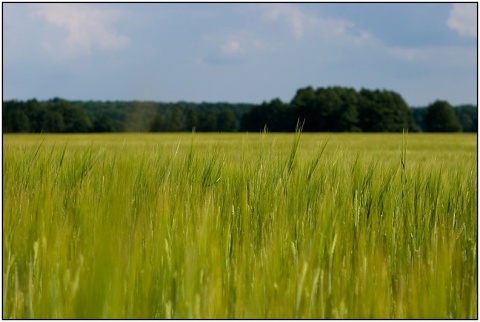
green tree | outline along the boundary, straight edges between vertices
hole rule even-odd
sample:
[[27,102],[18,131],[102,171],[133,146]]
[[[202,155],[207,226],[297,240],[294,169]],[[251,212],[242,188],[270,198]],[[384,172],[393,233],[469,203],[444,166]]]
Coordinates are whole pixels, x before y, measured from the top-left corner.
[[177,106],[172,109],[170,117],[169,127],[169,131],[175,132],[184,130],[185,126],[183,111]]
[[198,117],[196,109],[193,107],[189,107],[187,110],[185,120],[185,129],[188,131],[194,131],[198,126]]
[[309,132],[330,132],[361,131],[357,125],[358,121],[358,106],[359,96],[354,89],[345,88],[336,86],[338,87],[320,88],[314,90],[310,87],[298,90],[296,95],[292,100],[291,104],[297,119],[305,120],[304,131]]
[[65,127],[63,117],[60,113],[53,111],[49,111],[47,115],[46,114],[46,119],[45,132],[58,133],[59,133],[63,132]]
[[50,109],[44,106],[41,106],[38,111],[34,114],[35,124],[35,128],[33,131],[37,133],[60,133],[64,131],[65,127],[62,115],[58,112]]
[[[247,131],[256,132],[260,131],[266,126],[268,121],[265,116],[262,112],[262,110],[261,106],[256,106],[242,116],[241,124],[242,130]],[[267,103],[263,103],[262,105],[263,105]]]
[[209,110],[200,114],[199,121],[199,131],[202,132],[212,132],[217,131],[217,116],[214,110],[213,109],[209,109]]
[[400,132],[403,130],[408,130],[411,132],[416,132],[419,130],[415,122],[411,111],[401,96],[395,92],[384,90],[377,90],[373,91],[365,89],[360,90],[359,127],[365,132]]
[[261,107],[264,116],[266,120],[267,129],[274,132],[291,132],[295,131],[296,127],[297,118],[294,112],[290,105],[283,102],[278,98],[276,98],[267,103],[263,103]]
[[68,133],[79,133],[90,132],[92,129],[92,124],[90,119],[87,113],[83,110],[79,108],[74,106],[67,101],[60,99],[56,98],[51,100],[48,106],[55,112],[59,113],[63,118],[64,125],[63,132]]
[[[21,102],[14,100],[11,100],[3,102],[2,107],[2,125],[3,133],[17,132],[19,128],[24,132],[28,132],[30,128],[29,121],[27,115],[23,111],[23,105]],[[18,119],[19,115],[21,118],[21,120]],[[24,116],[20,116],[21,113]]]
[[8,121],[11,132],[18,133],[26,133],[30,132],[30,121],[26,113],[21,109],[14,109],[12,110],[11,110],[8,116]]
[[112,120],[109,116],[105,114],[102,114],[96,118],[93,124],[93,132],[101,133],[104,132],[113,132],[114,130],[114,126]]
[[427,111],[424,118],[425,125],[428,132],[462,132],[462,127],[456,115],[452,106],[446,101],[437,100],[437,101],[433,103],[428,106]]
[[328,88],[319,88],[316,92],[317,107],[319,120],[317,122],[317,131],[346,132],[356,132],[361,130],[357,127],[358,119],[358,112],[357,108],[359,100],[359,96],[354,89],[339,87],[332,87]]
[[460,105],[453,108],[462,126],[464,132],[478,132],[478,110],[476,106],[470,105]]
[[424,121],[424,117],[427,111],[427,108],[425,107],[415,107],[410,109],[414,118],[414,122],[417,124],[421,131],[426,132],[426,127]]
[[47,112],[43,106],[35,99],[30,99],[23,103],[22,104],[23,109],[29,119],[30,127],[30,132],[36,133],[45,132],[45,121]]
[[291,132],[295,130],[296,121],[297,119],[293,109],[289,105],[284,103],[277,97],[269,102],[264,102],[260,105],[253,108],[248,112],[243,115],[241,123],[243,130],[255,132],[263,131],[266,126],[268,131],[277,132]]
[[233,132],[238,130],[238,123],[234,114],[232,110],[228,109],[225,108],[219,112],[217,119],[217,130],[221,132]]
[[304,132],[320,131],[324,126],[324,119],[322,118],[321,111],[320,107],[318,106],[319,100],[317,100],[317,96],[318,90],[316,91],[310,86],[297,90],[296,94],[290,103],[295,112],[296,119],[304,120],[305,122],[303,129]]
[[163,114],[157,114],[154,118],[150,125],[150,131],[153,132],[162,132],[167,130],[166,122],[165,117]]
[[333,120],[335,127],[332,128],[332,131],[343,132],[357,132],[361,131],[358,125],[358,114],[359,96],[357,92],[353,89],[345,88],[338,88],[339,93],[340,97],[340,105]]

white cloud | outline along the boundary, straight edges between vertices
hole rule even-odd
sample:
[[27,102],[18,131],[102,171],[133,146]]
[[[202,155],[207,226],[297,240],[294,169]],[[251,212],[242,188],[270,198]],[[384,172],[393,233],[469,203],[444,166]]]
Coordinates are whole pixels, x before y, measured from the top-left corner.
[[230,40],[223,45],[222,46],[222,51],[227,54],[234,54],[239,52],[241,48],[240,42],[236,40]]
[[59,41],[55,40],[50,37],[42,41],[43,48],[50,52],[55,52],[59,50],[66,55],[88,55],[92,53],[94,49],[106,50],[123,48],[129,44],[129,38],[119,34],[114,28],[113,23],[121,17],[120,12],[95,8],[85,4],[46,4],[34,12],[32,16],[37,17],[45,20],[48,24],[66,32],[66,36]]
[[461,36],[466,37],[477,37],[477,3],[454,3],[449,15],[447,22],[448,27],[452,29],[457,31]]
[[[223,31],[207,34],[202,39],[209,44],[211,51],[204,55],[203,62],[214,64],[237,64],[260,59],[283,52],[294,54],[296,44],[289,43],[291,40],[300,41],[308,38],[308,43],[320,50],[324,57],[326,52],[335,52],[329,49],[347,46],[359,46],[376,43],[375,38],[368,32],[355,28],[354,24],[345,20],[320,17],[307,11],[298,5],[284,4],[266,4],[256,5],[252,15],[257,15],[260,19],[256,21],[246,28],[235,30]],[[279,32],[281,25],[286,26],[292,37],[281,35],[279,40]],[[323,46],[325,42],[331,44],[328,48]]]
[[269,43],[261,38],[253,31],[243,29],[241,30],[226,32],[221,32],[207,35],[202,38],[207,43],[208,43],[212,50],[206,56],[203,60],[209,63],[218,64],[236,64],[243,63],[258,52],[271,47]]
[[263,17],[268,22],[282,21],[290,27],[295,38],[299,40],[303,38],[308,33],[312,33],[320,36],[325,39],[331,39],[343,41],[356,44],[362,44],[374,40],[372,35],[365,31],[356,29],[353,23],[345,20],[339,19],[326,18],[304,12],[301,8],[291,4],[268,4],[264,6],[267,9]]
[[294,6],[286,4],[281,4],[277,5],[274,5],[274,7],[265,13],[264,18],[268,21],[272,21],[283,20],[291,26],[295,38],[299,39],[303,37],[304,33],[304,29],[306,24],[314,24],[315,20],[311,17],[305,14],[298,8]]
[[387,54],[398,59],[405,61],[414,61],[418,60],[426,58],[425,57],[425,53],[420,50],[417,48],[392,47],[391,47],[386,47],[386,50]]
[[443,66],[453,66],[459,68],[467,66],[476,66],[476,52],[471,50],[470,48],[455,47],[449,46],[442,46],[440,47],[408,47],[410,48],[402,47],[385,47],[385,52],[390,56],[402,61],[427,64],[435,64]]

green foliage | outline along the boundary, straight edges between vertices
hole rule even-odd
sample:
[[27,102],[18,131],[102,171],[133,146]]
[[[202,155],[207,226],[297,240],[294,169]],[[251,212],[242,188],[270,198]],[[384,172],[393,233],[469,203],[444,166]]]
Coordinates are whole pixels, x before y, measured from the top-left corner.
[[193,107],[189,107],[186,114],[185,126],[187,131],[190,129],[192,131],[194,131],[198,126],[198,115],[196,109],[193,108]]
[[280,99],[276,98],[268,103],[264,102],[259,106],[252,108],[249,112],[245,114],[242,120],[242,128],[248,131],[255,132],[263,131],[266,127],[269,131],[278,132],[291,132],[295,130],[295,122],[297,121],[294,114],[292,114],[293,109],[290,108],[287,104],[283,103]]
[[422,132],[426,132],[426,128],[424,120],[424,117],[427,111],[427,108],[425,107],[415,107],[411,109],[415,122],[420,128]]
[[459,121],[452,107],[448,102],[444,101],[437,101],[428,106],[424,119],[425,125],[428,132],[462,132],[462,126]]
[[87,115],[83,110],[78,109],[71,106],[67,103],[62,102],[58,104],[53,109],[63,116],[64,128],[63,132],[70,133],[80,133],[89,132],[92,127],[91,121]]
[[[181,101],[176,103],[168,103],[129,101],[108,101],[104,102],[86,101],[68,101],[58,98],[41,102],[36,100],[3,102],[2,111],[3,133],[19,132],[44,133],[113,132],[190,132],[194,129],[198,132],[234,132],[239,131],[260,132],[266,130],[273,132],[294,132],[296,122],[300,120],[304,121],[304,132],[401,132],[406,129],[410,132],[426,131],[425,115],[428,110],[421,108],[409,109],[400,95],[392,91],[363,89],[358,92],[353,89],[336,86],[316,89],[309,87],[299,89],[290,103],[284,103],[278,98],[258,104],[208,103],[194,103]],[[469,132],[477,132],[477,107],[466,105],[454,109],[464,131]],[[451,112],[442,114],[444,119],[454,117]],[[436,131],[444,131],[440,128]]]
[[358,110],[359,98],[356,92],[352,89],[339,87],[319,88],[315,91],[310,87],[298,91],[291,104],[299,119],[305,120],[305,131],[310,132],[344,132],[348,131],[355,132],[361,130],[357,127],[358,119]]
[[460,122],[462,126],[464,132],[478,132],[478,111],[476,106],[470,105],[461,105],[454,107],[454,111]]
[[112,119],[106,114],[100,114],[95,120],[93,126],[93,132],[101,133],[104,132],[114,132],[114,127]]
[[174,132],[183,131],[185,127],[185,123],[183,114],[182,110],[178,107],[174,107],[171,111],[170,120],[168,124],[168,130],[172,132]]
[[217,130],[217,116],[214,110],[211,109],[209,110],[201,113],[199,119],[199,123],[198,130],[202,132],[213,132]]
[[92,123],[86,112],[81,109],[74,106],[69,102],[61,99],[56,98],[49,101],[41,103],[35,100],[30,100],[24,103],[15,101],[4,102],[2,112],[4,121],[4,132],[24,132],[45,133],[52,132],[73,133],[90,132],[92,129]]
[[152,132],[162,132],[167,131],[168,127],[165,118],[165,116],[161,114],[157,115],[156,115],[151,124],[150,127],[149,131]]
[[231,110],[225,109],[219,113],[217,120],[217,130],[221,132],[234,132],[238,130],[238,123],[233,112]]
[[7,124],[6,128],[7,132],[9,129],[11,132],[15,132],[24,133],[30,132],[30,121],[27,115],[23,110],[19,109],[17,110],[12,111],[12,113],[5,118]]
[[65,319],[242,318],[476,319],[478,308],[477,164],[475,135],[391,134],[387,135],[335,134],[176,134],[83,135],[4,135],[3,162],[3,319]]
[[296,120],[305,120],[304,132],[400,132],[407,130],[416,133],[419,129],[409,108],[399,94],[391,91],[372,91],[363,89],[359,92],[349,88],[337,87],[319,88],[315,90],[311,87],[299,89],[289,105],[284,104],[277,99],[254,108],[245,114],[242,121],[242,128],[251,131],[258,131],[265,126],[272,131],[293,131]]
[[417,132],[419,129],[415,122],[410,110],[400,95],[394,92],[385,90],[381,91],[378,90],[374,91],[363,89],[360,92],[359,126],[365,132],[402,132],[403,130],[407,130],[411,132]]
[[[464,132],[478,132],[478,110],[476,106],[470,105],[460,105],[453,108],[456,115],[461,125]],[[427,128],[424,119],[428,109],[428,107],[417,107],[411,109],[416,122],[420,127],[423,132],[427,132]]]
[[[171,103],[141,102],[120,102],[68,101],[58,98],[42,102],[34,100],[22,102],[12,100],[3,103],[2,112],[3,133],[22,132],[46,133],[111,132],[168,132],[191,131],[195,127],[197,131],[237,131],[243,114],[251,108],[253,104],[207,103],[189,103],[185,102]],[[220,121],[216,120],[220,116]]]

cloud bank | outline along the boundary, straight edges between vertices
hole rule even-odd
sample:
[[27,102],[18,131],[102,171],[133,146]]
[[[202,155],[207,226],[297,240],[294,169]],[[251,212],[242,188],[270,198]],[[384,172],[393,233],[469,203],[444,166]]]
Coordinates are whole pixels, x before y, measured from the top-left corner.
[[323,38],[334,39],[339,39],[348,43],[361,44],[366,43],[373,40],[373,36],[366,31],[357,29],[352,22],[341,19],[327,18],[311,14],[292,4],[281,4],[273,5],[269,4],[266,8],[268,9],[263,16],[265,21],[270,22],[274,22],[279,21],[285,23],[290,27],[295,39],[300,40],[308,33],[320,36]]
[[477,37],[477,3],[456,3],[451,10],[447,22],[448,27],[458,32],[460,36],[465,37]]
[[95,49],[103,50],[119,49],[128,45],[130,40],[127,36],[121,35],[117,32],[114,26],[114,22],[121,18],[121,14],[117,11],[96,8],[83,4],[71,5],[73,4],[47,4],[41,6],[41,8],[33,12],[33,16],[42,19],[50,25],[64,32],[64,36],[60,40],[49,37],[43,40],[43,48],[50,52],[57,52],[59,51],[65,55],[91,55]]

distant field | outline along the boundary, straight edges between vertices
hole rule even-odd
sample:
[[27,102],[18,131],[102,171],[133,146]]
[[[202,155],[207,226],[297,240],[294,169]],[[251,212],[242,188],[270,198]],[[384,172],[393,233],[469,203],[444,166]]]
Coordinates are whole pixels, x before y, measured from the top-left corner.
[[433,135],[429,134],[199,134],[22,135],[3,135],[3,318],[395,318],[477,318],[477,136],[466,134]]

